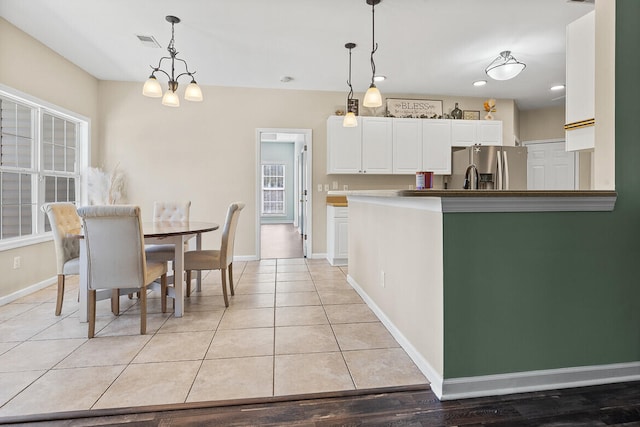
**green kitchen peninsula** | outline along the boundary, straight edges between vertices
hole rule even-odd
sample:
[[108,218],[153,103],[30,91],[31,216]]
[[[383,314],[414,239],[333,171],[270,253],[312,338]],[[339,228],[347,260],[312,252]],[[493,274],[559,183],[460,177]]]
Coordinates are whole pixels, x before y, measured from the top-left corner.
[[431,381],[434,391],[442,400],[621,381],[640,376],[638,328],[640,324],[638,301],[628,298],[638,294],[638,286],[629,281],[628,269],[639,262],[624,247],[628,241],[616,203],[617,195],[615,191],[532,192],[465,190],[426,190],[422,191],[359,191],[349,193],[349,280]]

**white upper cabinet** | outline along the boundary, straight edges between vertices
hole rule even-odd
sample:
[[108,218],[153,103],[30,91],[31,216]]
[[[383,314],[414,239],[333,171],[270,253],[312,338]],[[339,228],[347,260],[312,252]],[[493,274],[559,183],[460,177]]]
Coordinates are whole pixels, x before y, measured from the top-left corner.
[[503,145],[502,134],[502,121],[498,121],[480,120],[481,121],[476,121],[477,125],[477,138],[478,144],[485,145]]
[[423,138],[422,153],[422,170],[434,172],[436,174],[451,174],[451,122],[448,120],[422,120],[422,134]]
[[422,124],[424,120],[405,118],[392,118],[393,128],[393,174],[414,174],[419,171],[423,170],[422,166],[423,144],[423,131]]
[[392,146],[393,136],[392,120],[384,117],[362,117],[362,172],[376,174],[392,174],[392,162],[393,150]]
[[339,116],[330,116],[327,122],[327,174],[349,174],[360,173],[362,169],[362,118],[358,117],[358,127],[343,127],[343,117]]
[[468,147],[476,144],[487,145],[502,145],[502,121],[478,120],[451,120],[451,145],[455,147]]
[[439,174],[451,174],[451,146],[469,146],[474,144],[493,145],[502,145],[502,121],[464,120],[439,120],[408,118],[368,117],[358,117],[358,126],[351,128],[342,127],[343,117],[331,116],[327,121],[327,174],[414,174],[419,171],[429,171]]
[[566,130],[566,147],[567,151],[595,148],[595,126],[586,122],[595,119],[595,12],[591,12],[566,26],[566,96],[565,100],[566,114],[566,124],[572,127]]
[[474,145],[476,143],[477,125],[475,120],[452,120],[451,127],[451,145],[455,147],[465,147]]

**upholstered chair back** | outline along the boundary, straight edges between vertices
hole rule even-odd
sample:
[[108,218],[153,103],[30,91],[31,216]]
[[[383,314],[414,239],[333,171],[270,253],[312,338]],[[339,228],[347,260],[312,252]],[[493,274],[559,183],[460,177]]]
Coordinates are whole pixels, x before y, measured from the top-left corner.
[[156,201],[154,204],[153,221],[188,221],[189,219],[191,201],[183,202],[170,202]]
[[145,286],[146,268],[146,262],[144,248],[144,239],[140,217],[140,210],[139,206],[119,205],[91,206],[79,208],[78,212],[83,221],[87,252],[88,268],[87,281],[89,289],[138,288]]
[[233,202],[228,208],[224,226],[221,238],[220,261],[222,268],[225,268],[233,262],[234,245],[235,237],[240,211],[244,208],[245,204],[240,202]]
[[71,259],[79,257],[79,241],[77,236],[69,236],[70,233],[77,233],[81,227],[81,220],[77,212],[75,204],[67,202],[62,202],[58,203],[51,203],[43,205],[42,209],[48,216],[51,227],[55,245],[57,274],[75,274],[64,270],[65,263]]

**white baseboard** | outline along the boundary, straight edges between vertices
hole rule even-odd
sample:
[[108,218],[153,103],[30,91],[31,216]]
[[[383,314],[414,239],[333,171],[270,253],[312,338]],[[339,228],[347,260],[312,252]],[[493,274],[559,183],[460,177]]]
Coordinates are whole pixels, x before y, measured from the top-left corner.
[[57,283],[57,276],[47,279],[23,289],[20,290],[8,295],[0,297],[0,306],[7,304],[16,300],[20,298],[45,288],[53,284]]
[[449,400],[490,396],[558,389],[588,386],[640,380],[640,362],[636,362],[530,371],[512,373],[448,379],[443,379],[395,326],[351,276],[347,275],[347,280],[354,288],[398,342],[430,382],[431,389],[440,400]]
[[472,377],[449,379],[444,380],[441,400],[449,400],[478,397],[538,391],[547,390],[588,386],[640,380],[640,362],[614,364],[564,368]]
[[235,261],[242,262],[255,261],[259,260],[256,255],[246,255],[242,256],[234,256],[233,259]]
[[388,330],[416,365],[429,381],[431,389],[438,398],[441,400],[443,379],[425,358],[415,348],[409,341],[358,284],[350,275],[347,275],[347,280]]

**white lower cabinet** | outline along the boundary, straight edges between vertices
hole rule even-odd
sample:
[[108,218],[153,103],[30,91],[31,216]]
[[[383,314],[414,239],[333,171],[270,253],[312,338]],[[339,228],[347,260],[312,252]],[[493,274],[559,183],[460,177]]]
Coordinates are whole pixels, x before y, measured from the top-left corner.
[[348,207],[339,207],[328,205],[327,208],[327,259],[331,265],[347,265],[348,259]]

